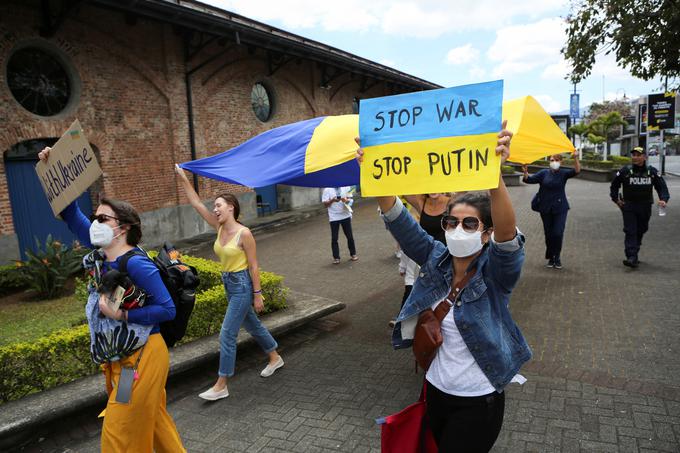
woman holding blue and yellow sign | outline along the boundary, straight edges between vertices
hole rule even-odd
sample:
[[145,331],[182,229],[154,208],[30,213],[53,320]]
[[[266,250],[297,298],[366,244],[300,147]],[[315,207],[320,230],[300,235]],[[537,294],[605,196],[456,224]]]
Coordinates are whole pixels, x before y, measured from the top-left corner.
[[[405,253],[421,266],[420,274],[396,320],[392,341],[394,348],[405,348],[413,345],[419,319],[439,319],[442,343],[427,366],[426,383],[426,399],[428,420],[440,451],[484,452],[491,449],[501,429],[504,413],[504,388],[511,382],[523,383],[525,379],[518,373],[521,366],[531,358],[531,351],[509,312],[510,295],[519,278],[524,259],[524,236],[517,230],[514,210],[506,187],[499,176],[497,188],[490,189],[489,194],[469,193],[452,200],[442,222],[446,245],[435,240],[423,230],[407,211],[400,200],[392,195],[377,197],[386,225]],[[497,136],[495,152],[504,161],[508,155],[512,133],[504,129]],[[363,162],[363,149],[358,149],[358,161]]]

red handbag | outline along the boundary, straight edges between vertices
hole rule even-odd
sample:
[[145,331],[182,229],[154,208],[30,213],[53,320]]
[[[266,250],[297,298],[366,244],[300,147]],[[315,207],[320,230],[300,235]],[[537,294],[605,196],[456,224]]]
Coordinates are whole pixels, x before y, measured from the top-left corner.
[[431,431],[427,422],[425,395],[426,382],[424,382],[419,400],[397,413],[377,420],[377,423],[381,425],[381,453],[437,453],[438,449]]

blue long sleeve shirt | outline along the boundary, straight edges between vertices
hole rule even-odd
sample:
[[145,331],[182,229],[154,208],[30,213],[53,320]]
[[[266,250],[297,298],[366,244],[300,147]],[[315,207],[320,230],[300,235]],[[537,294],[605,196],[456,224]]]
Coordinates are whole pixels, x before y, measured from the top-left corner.
[[[151,260],[141,256],[135,255],[130,258],[127,264],[127,272],[133,283],[144,290],[147,294],[145,306],[128,311],[128,322],[144,325],[153,325],[151,334],[160,332],[160,323],[174,319],[176,314],[175,305],[164,283],[156,266]],[[90,220],[84,215],[75,201],[62,211],[61,216],[67,224],[69,228],[83,245],[89,248],[96,248],[91,244],[89,236]],[[113,261],[105,261],[103,270],[114,269],[118,270],[120,257]]]
[[540,184],[538,194],[538,210],[542,213],[562,213],[570,209],[565,190],[566,182],[577,174],[575,170],[571,168],[561,168],[556,171],[549,169],[543,169],[538,172],[523,179],[526,184]]

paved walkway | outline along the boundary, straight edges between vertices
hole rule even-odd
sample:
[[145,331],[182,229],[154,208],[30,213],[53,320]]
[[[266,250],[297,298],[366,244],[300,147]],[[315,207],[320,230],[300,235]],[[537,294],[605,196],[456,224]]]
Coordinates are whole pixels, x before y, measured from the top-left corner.
[[[508,387],[505,425],[493,452],[676,452],[680,450],[680,297],[680,247],[677,234],[680,229],[680,178],[668,178],[672,199],[666,217],[654,216],[640,256],[642,263],[637,271],[622,267],[623,239],[621,216],[607,197],[608,185],[578,180],[569,181],[568,192],[572,206],[567,226],[562,270],[544,269],[542,228],[539,217],[527,207],[536,187],[526,186],[509,189],[517,209],[520,228],[527,234],[527,258],[520,283],[513,295],[512,311],[534,351],[534,360],[525,367],[526,385]],[[278,339],[287,365],[268,380],[258,376],[265,359],[254,349],[240,351],[236,377],[230,381],[230,397],[217,403],[205,403],[195,395],[212,384],[217,365],[201,369],[169,389],[170,408],[189,452],[331,451],[358,452],[380,451],[380,436],[374,418],[397,411],[416,400],[423,374],[415,375],[410,351],[391,351],[387,323],[398,307],[403,288],[398,273],[393,244],[376,213],[374,203],[366,202],[356,209],[354,227],[360,261],[350,262],[345,252],[341,265],[331,265],[327,218],[322,216],[270,233],[258,234],[258,254],[263,268],[286,275],[286,283],[296,290],[346,302],[348,309]],[[66,422],[61,434],[44,439],[24,451],[98,452],[98,426],[92,414],[83,414],[80,420]],[[210,246],[201,251],[209,258]]]

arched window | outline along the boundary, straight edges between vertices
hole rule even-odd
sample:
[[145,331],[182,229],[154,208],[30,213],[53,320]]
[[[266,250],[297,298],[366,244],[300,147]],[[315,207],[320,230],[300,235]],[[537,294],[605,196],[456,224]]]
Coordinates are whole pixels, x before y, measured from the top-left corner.
[[256,83],[253,87],[251,93],[251,102],[253,110],[256,116],[260,121],[265,122],[271,118],[272,108],[272,98],[268,89],[261,83]]
[[13,96],[20,105],[33,114],[46,117],[53,116],[63,111],[71,101],[74,89],[73,79],[60,58],[47,50],[34,46],[20,48],[12,53],[7,64],[7,84]]

